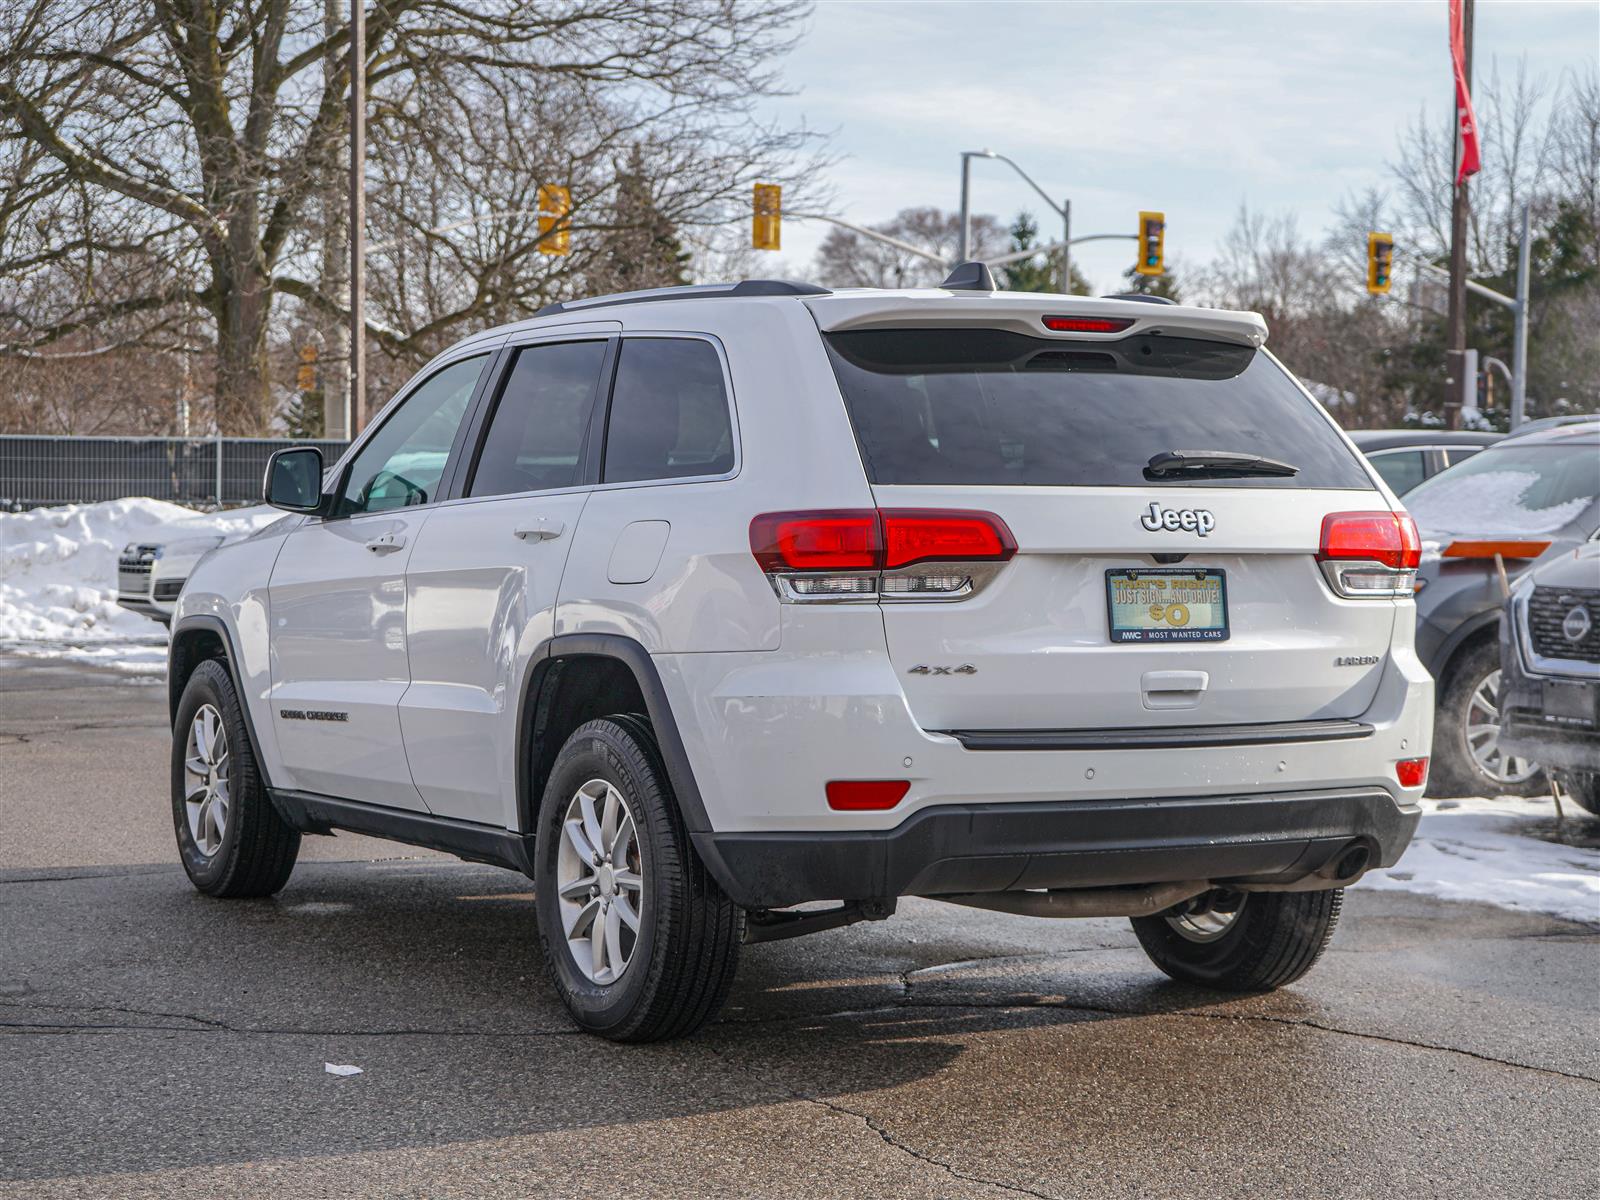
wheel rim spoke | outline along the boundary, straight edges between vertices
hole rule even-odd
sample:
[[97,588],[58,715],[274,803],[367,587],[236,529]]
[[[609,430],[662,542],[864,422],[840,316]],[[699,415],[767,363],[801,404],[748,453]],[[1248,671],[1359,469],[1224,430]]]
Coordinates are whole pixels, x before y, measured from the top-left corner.
[[635,933],[639,932],[640,924],[640,917],[630,901],[625,897],[618,897],[614,902],[612,908],[622,923]]
[[568,802],[555,855],[555,896],[573,965],[594,984],[610,985],[622,977],[638,944],[644,909],[645,882],[635,815],[623,790],[606,779],[594,778],[576,788]]

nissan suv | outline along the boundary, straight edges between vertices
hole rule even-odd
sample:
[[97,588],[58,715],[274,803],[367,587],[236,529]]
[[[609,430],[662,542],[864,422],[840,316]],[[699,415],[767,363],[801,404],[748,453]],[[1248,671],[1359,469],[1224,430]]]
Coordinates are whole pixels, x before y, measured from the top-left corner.
[[172,812],[183,864],[197,888],[214,896],[269,896],[288,880],[302,835],[351,829],[525,872],[549,975],[579,1027],[621,1041],[680,1036],[711,1018],[728,993],[741,945],[890,917],[904,895],[1035,916],[1127,916],[1153,963],[1173,978],[1220,989],[1269,990],[1300,978],[1327,945],[1348,883],[1397,860],[1416,827],[1430,750],[1433,683],[1413,651],[1416,527],[1328,415],[1269,353],[1259,315],[1114,299],[997,292],[985,268],[967,263],[938,289],[834,291],[778,280],[695,286],[553,304],[528,321],[469,337],[428,364],[330,469],[312,447],[279,451],[266,469],[265,500],[297,516],[207,555],[182,590],[171,638]]

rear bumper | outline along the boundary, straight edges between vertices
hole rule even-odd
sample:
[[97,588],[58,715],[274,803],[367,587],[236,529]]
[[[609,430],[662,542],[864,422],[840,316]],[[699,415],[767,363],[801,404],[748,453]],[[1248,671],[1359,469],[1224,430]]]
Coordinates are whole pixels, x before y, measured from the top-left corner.
[[889,830],[693,834],[697,851],[736,902],[746,907],[778,907],[816,900],[843,900],[1050,888],[1077,888],[1136,885],[1185,880],[1284,885],[1302,881],[1333,863],[1356,841],[1372,852],[1372,865],[1392,866],[1410,841],[1421,813],[1415,802],[1403,804],[1383,788],[1266,794],[940,806],[919,810]]

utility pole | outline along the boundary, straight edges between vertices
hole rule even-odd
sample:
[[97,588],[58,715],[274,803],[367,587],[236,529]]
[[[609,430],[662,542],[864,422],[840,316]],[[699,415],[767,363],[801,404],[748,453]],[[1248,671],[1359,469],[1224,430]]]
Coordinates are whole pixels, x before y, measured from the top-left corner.
[[1530,308],[1530,205],[1525,202],[1522,209],[1519,244],[1519,256],[1516,280],[1516,306],[1514,310],[1513,373],[1510,411],[1510,429],[1516,430],[1526,419],[1527,345]]
[[[323,222],[319,289],[324,296],[334,299],[348,290],[346,277],[348,250],[345,240],[344,194],[333,169],[338,155],[333,153],[322,184],[320,198]],[[323,355],[325,367],[322,373],[323,437],[334,440],[348,440],[350,436],[349,333],[346,323],[336,321],[328,336],[328,353]],[[342,0],[324,0],[324,36],[331,47],[323,65],[325,85],[331,90],[336,84],[341,65],[333,48],[344,21]]]
[[365,66],[366,50],[364,0],[351,0],[350,89],[350,177],[349,181],[350,311],[349,383],[351,417],[348,432],[352,440],[366,424],[365,392],[366,388],[364,322],[365,292],[365,208],[364,185],[366,92],[365,85]]
[[[1469,203],[1467,178],[1460,176],[1460,161],[1465,148],[1456,98],[1453,93],[1451,105],[1454,150],[1448,304],[1445,414],[1447,427],[1454,430],[1459,427],[1463,401],[1468,387],[1475,384],[1465,376],[1467,255]],[[1473,33],[1473,0],[1462,0],[1463,46],[1462,65],[1466,83],[1470,89]]]

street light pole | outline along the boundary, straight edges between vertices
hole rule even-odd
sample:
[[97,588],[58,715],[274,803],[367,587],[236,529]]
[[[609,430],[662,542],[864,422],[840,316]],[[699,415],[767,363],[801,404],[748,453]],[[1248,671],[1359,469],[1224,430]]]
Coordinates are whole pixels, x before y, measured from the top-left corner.
[[365,425],[366,414],[365,395],[366,382],[364,324],[365,290],[365,220],[364,173],[365,149],[365,0],[351,0],[350,85],[350,168],[349,172],[350,326],[349,379],[350,414],[345,426],[352,440]]
[[970,166],[972,157],[993,157],[990,151],[961,151],[961,178],[958,244],[956,259],[958,263],[968,261],[971,245],[970,178]]
[[1071,234],[1071,199],[1064,199],[1062,203],[1063,235],[1060,258],[1061,272],[1059,292],[1063,295],[1071,295],[1071,273],[1070,256]]

